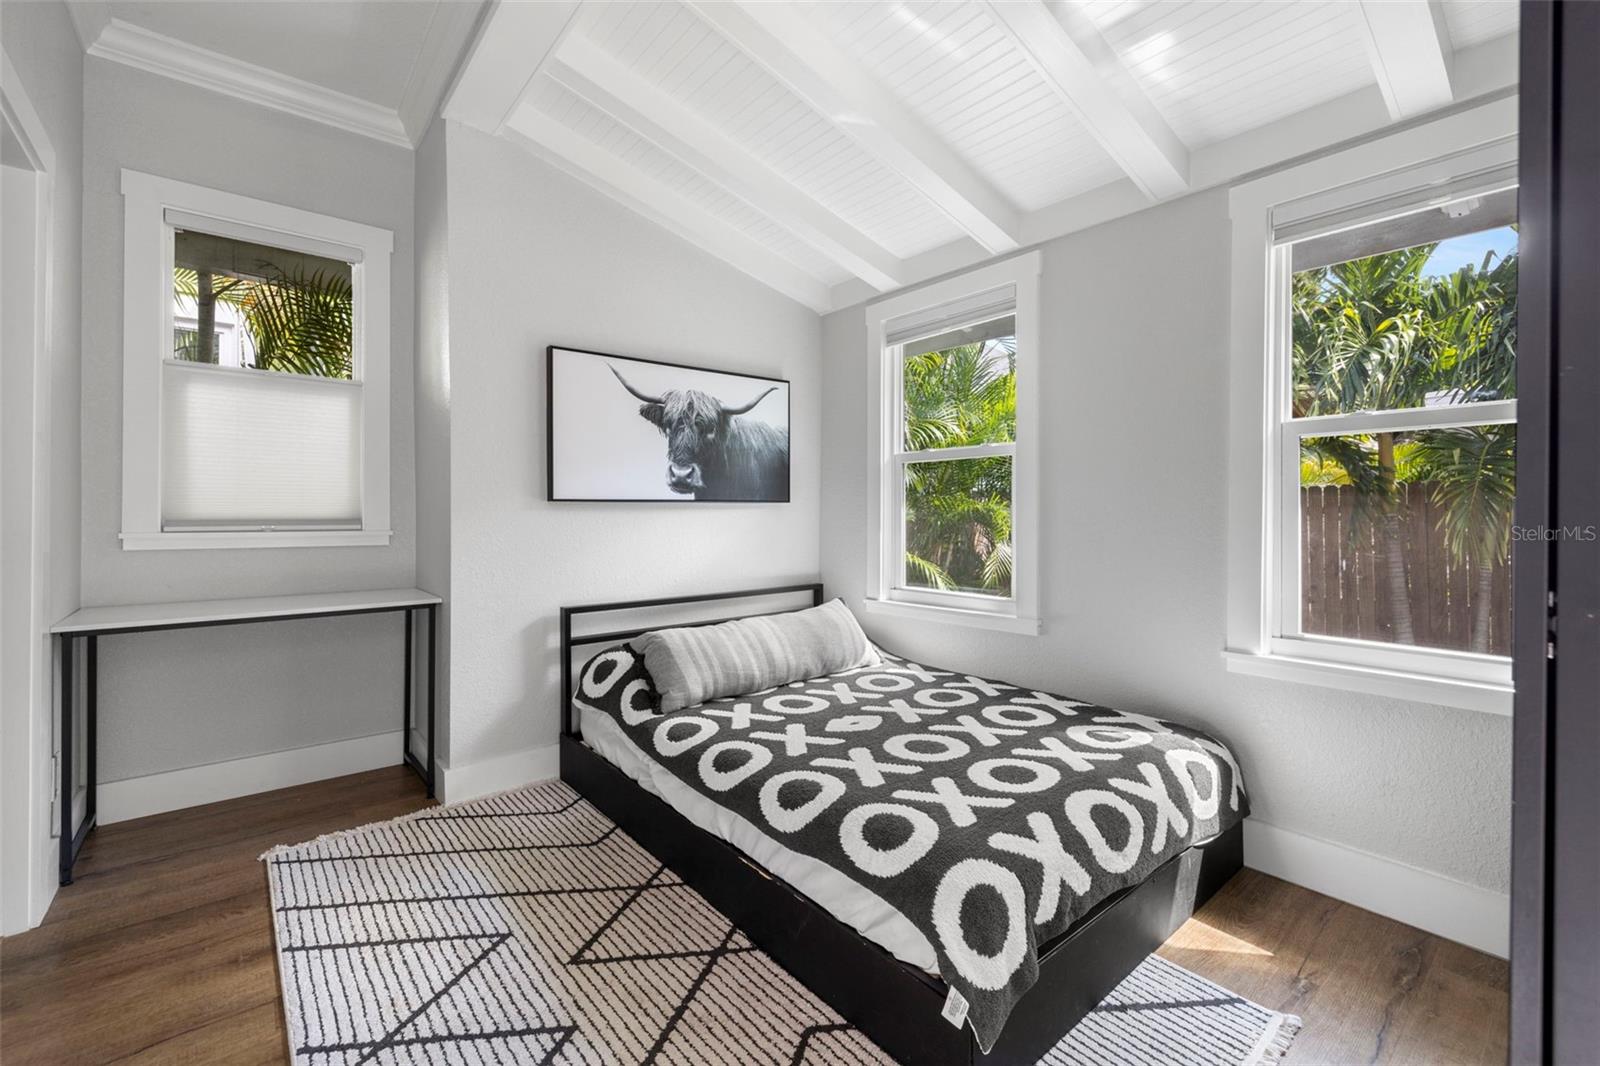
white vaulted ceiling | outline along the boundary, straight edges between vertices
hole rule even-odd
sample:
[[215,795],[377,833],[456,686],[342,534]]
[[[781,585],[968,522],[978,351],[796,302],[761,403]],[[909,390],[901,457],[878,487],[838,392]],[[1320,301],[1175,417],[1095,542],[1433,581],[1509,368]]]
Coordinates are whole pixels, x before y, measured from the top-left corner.
[[1513,0],[1185,0],[1048,0],[858,0],[854,2],[723,0],[503,3],[487,18],[445,114],[516,142],[819,311],[906,284],[1434,110],[1514,86],[1517,9]]
[[482,0],[235,0],[225,3],[72,0],[71,8],[89,52],[402,145],[418,143],[453,72],[445,116],[507,138],[799,301],[822,311],[933,276],[1466,101],[1512,90],[1516,79],[1516,0],[500,0],[484,11]]

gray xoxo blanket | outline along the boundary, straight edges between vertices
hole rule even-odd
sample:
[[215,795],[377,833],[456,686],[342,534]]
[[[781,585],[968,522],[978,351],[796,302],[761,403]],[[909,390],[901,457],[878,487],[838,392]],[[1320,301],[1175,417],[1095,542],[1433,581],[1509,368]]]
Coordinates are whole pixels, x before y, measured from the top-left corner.
[[1014,1004],[1038,979],[1038,947],[1110,895],[1143,880],[1166,859],[1229,828],[1249,813],[1239,768],[1226,746],[1190,727],[885,656],[885,663],[660,715],[642,658],[621,645],[591,659],[580,676],[576,701],[586,709],[615,716],[634,745],[709,799],[746,819],[795,852],[820,860],[865,886],[907,917],[934,945],[942,978],[967,1002],[967,1018],[983,1050],[990,1050]]

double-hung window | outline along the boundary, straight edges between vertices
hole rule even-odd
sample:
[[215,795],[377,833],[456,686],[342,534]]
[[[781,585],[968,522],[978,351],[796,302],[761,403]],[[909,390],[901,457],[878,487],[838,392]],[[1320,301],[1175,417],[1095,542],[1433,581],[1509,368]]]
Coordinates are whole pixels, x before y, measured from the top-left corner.
[[129,549],[383,544],[388,542],[389,276],[392,236],[388,231],[125,170],[123,546]]
[[1287,676],[1484,710],[1508,710],[1510,689],[1511,590],[1510,547],[1514,539],[1518,237],[1516,173],[1504,144],[1270,206],[1265,245],[1242,253],[1265,256],[1263,389],[1266,425],[1259,644],[1231,657],[1235,668]]
[[1038,255],[1034,252],[871,305],[868,312],[871,404],[872,556],[866,602],[868,610],[1023,632],[1037,632],[1037,477]]

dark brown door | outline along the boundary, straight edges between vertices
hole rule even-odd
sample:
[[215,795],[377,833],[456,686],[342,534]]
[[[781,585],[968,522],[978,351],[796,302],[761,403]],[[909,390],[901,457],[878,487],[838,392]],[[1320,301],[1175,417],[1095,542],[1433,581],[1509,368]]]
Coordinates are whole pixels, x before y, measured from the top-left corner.
[[1511,1062],[1594,1063],[1600,1056],[1600,354],[1600,3],[1526,1],[1522,6],[1518,512],[1513,546],[1515,674]]

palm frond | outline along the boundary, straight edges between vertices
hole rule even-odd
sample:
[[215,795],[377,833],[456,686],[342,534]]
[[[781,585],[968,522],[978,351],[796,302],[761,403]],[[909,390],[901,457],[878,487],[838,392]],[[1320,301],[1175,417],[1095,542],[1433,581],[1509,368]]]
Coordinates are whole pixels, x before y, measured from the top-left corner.
[[988,588],[1002,588],[1009,592],[1011,582],[1013,559],[1012,545],[1008,542],[1001,542],[994,545],[992,550],[984,560],[982,569],[983,587]]
[[909,581],[920,577],[925,586],[947,591],[956,588],[955,583],[944,570],[932,562],[908,551],[905,556]]
[[1447,548],[1456,562],[1489,565],[1502,560],[1508,555],[1515,500],[1515,425],[1506,425],[1436,430],[1425,435],[1418,444],[1431,486],[1431,499],[1441,510],[1438,526],[1442,530]]

